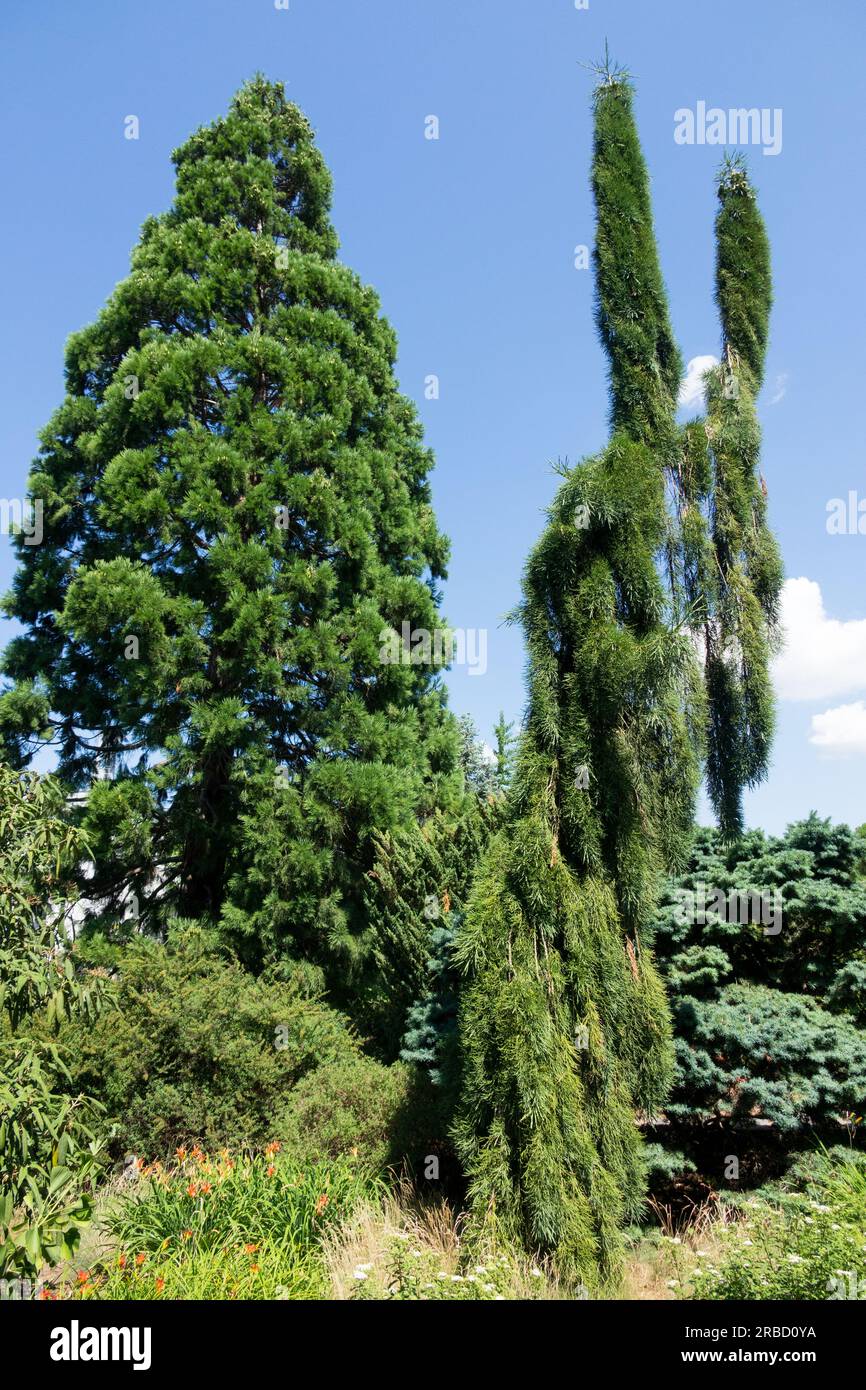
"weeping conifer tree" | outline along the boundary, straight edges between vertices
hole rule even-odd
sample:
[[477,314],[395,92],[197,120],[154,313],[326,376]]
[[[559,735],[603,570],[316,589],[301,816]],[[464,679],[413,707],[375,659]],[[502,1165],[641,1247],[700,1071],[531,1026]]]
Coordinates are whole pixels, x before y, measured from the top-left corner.
[[456,950],[466,978],[461,1006],[464,1081],[455,1133],[476,1213],[530,1248],[554,1255],[560,1272],[594,1286],[617,1270],[621,1224],[639,1211],[644,1185],[635,1110],[655,1111],[665,1094],[671,1071],[671,1041],[664,993],[641,935],[653,914],[659,877],[686,852],[697,774],[695,747],[701,728],[700,687],[689,634],[668,623],[669,600],[659,559],[670,539],[665,481],[676,457],[675,399],[680,373],[654,240],[647,175],[639,147],[626,75],[607,69],[596,92],[593,185],[597,209],[597,321],[610,363],[612,440],[603,453],[565,472],[545,530],[527,564],[520,613],[529,655],[529,699],[511,792],[509,822],[480,869]]
[[735,840],[743,830],[742,791],[765,778],[774,726],[774,706],[769,660],[778,640],[778,609],[783,570],[777,544],[767,525],[766,487],[759,469],[760,432],[755,403],[763,378],[772,295],[769,241],[742,158],[725,159],[717,186],[720,205],[716,222],[716,299],[722,327],[722,357],[719,367],[706,374],[707,419],[685,428],[683,498],[685,571],[696,629],[704,644],[708,714],[707,783],[724,839]]
[[[725,337],[725,365],[740,380],[740,395],[710,393],[710,419],[679,430],[674,417],[682,364],[671,329],[653,231],[648,181],[636,131],[628,75],[605,63],[595,95],[596,321],[609,361],[612,437],[604,453],[565,472],[547,526],[527,565],[520,613],[529,655],[529,699],[506,822],[480,869],[455,951],[465,978],[461,1007],[463,1089],[455,1130],[476,1216],[533,1250],[551,1254],[560,1272],[594,1286],[616,1276],[622,1223],[640,1210],[644,1181],[636,1114],[660,1107],[672,1073],[669,1019],[660,980],[642,938],[654,914],[661,877],[681,866],[690,846],[696,784],[709,747],[710,787],[723,825],[766,757],[770,723],[767,665],[779,570],[753,473],[758,449],[753,399],[760,384],[769,305],[769,271],[762,225],[737,167],[722,178],[717,293]],[[708,658],[702,674],[694,637],[700,627]]]

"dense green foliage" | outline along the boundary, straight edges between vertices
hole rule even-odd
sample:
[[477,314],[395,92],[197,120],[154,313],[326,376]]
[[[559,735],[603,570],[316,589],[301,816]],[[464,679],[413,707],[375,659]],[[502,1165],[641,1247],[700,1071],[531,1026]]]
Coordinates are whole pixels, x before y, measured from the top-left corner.
[[[487,750],[470,718],[449,715],[436,663],[409,657],[397,633],[437,630],[447,547],[434,522],[420,424],[394,382],[395,340],[373,293],[336,259],[329,177],[306,120],[278,86],[256,79],[178,151],[175,204],[145,225],[130,269],[95,324],[69,339],[66,399],[46,429],[29,487],[46,505],[45,543],[25,547],[6,611],[23,626],[5,652],[0,737],[14,770],[46,743],[58,751],[57,780],[0,767],[0,1270],[31,1272],[74,1253],[102,1147],[141,1156],[102,1210],[116,1247],[85,1279],[78,1297],[322,1297],[330,1289],[322,1242],[406,1165],[458,1197],[454,1268],[388,1232],[375,1273],[357,1275],[356,1298],[495,1300],[544,1277],[580,1293],[616,1290],[626,1224],[642,1217],[648,1170],[672,1183],[701,1162],[689,1139],[771,1127],[785,1152],[807,1126],[855,1131],[866,1085],[866,837],[812,816],[776,838],[742,830],[742,791],[765,776],[774,721],[769,665],[777,639],[781,562],[768,526],[755,401],[763,379],[772,293],[768,239],[742,162],[726,160],[717,186],[716,281],[723,361],[706,376],[707,418],[676,424],[681,359],[671,327],[629,81],[606,65],[594,98],[596,327],[609,364],[611,439],[598,454],[567,468],[526,566],[518,610],[528,653],[528,704],[518,740],[501,714]],[[694,1276],[707,1297],[816,1297],[863,1222],[863,1167],[836,1154],[806,1193],[755,1209],[720,1272]],[[768,921],[695,904],[705,892],[775,899]],[[704,770],[720,829],[693,832],[694,798]],[[747,1239],[760,1237],[774,1273],[756,1273]],[[643,1146],[640,1128],[657,1120],[669,1146]]]
[[[95,982],[80,979],[65,939],[65,896],[82,837],[63,819],[63,796],[56,784],[35,774],[17,774],[0,765],[0,1273],[36,1273],[43,1261],[72,1256],[78,1244],[80,1224],[90,1213],[90,1187],[99,1167],[103,1119],[92,1099],[71,1086],[65,1051],[52,1038],[62,1021],[72,1015],[90,1027],[102,1001]],[[45,1033],[40,1041],[31,1036],[34,1026]]]
[[148,928],[162,928],[172,914],[217,923],[253,968],[283,954],[316,962],[333,990],[353,990],[366,960],[361,884],[372,862],[371,835],[408,824],[459,793],[458,740],[434,664],[383,660],[383,636],[407,623],[433,632],[443,626],[436,605],[448,547],[435,526],[427,478],[431,464],[413,408],[394,384],[395,338],[372,291],[336,259],[337,239],[329,220],[330,178],[306,119],[276,85],[257,78],[238,92],[227,116],[195,134],[174,154],[178,190],[171,210],[146,222],[127,276],[93,325],[71,336],[66,354],[67,397],[45,430],[29,490],[44,503],[45,535],[41,546],[19,545],[20,567],[6,608],[25,628],[7,647],[3,666],[12,683],[0,702],[0,720],[10,756],[23,763],[46,739],[57,748],[61,780],[89,792],[84,818],[96,867],[87,894],[103,903],[107,921],[132,910]]
[[688,1287],[689,1296],[701,1299],[726,1300],[866,1300],[866,1248],[862,1237],[866,1223],[866,1166],[862,1152],[839,1149],[809,1156],[807,1179],[798,1190],[777,1193],[772,1201],[755,1199],[746,1209],[746,1219],[726,1229],[722,1254],[691,1272]]
[[326,1297],[329,1288],[321,1249],[324,1237],[350,1215],[360,1202],[378,1193],[378,1184],[361,1167],[348,1161],[297,1164],[274,1150],[273,1144],[265,1154],[182,1152],[172,1167],[145,1174],[134,1192],[111,1213],[106,1224],[118,1251],[86,1271],[73,1296],[101,1299],[205,1298],[244,1299],[305,1299]]
[[[866,886],[858,869],[859,839],[846,827],[812,816],[776,839],[753,831],[731,847],[716,830],[699,831],[686,872],[670,885],[662,900],[655,949],[674,1012],[677,1056],[676,1081],[665,1110],[674,1118],[694,1123],[718,1116],[734,1121],[760,1117],[786,1130],[838,1120],[844,1111],[860,1108],[866,1087],[866,995]],[[732,911],[736,893],[753,895],[751,913]],[[759,898],[769,908],[776,893],[776,911],[755,922]],[[726,896],[721,911],[714,901],[717,889]]]
[[664,995],[641,935],[652,916],[658,875],[676,862],[689,831],[697,770],[692,745],[700,716],[689,640],[666,623],[666,594],[655,562],[668,537],[664,479],[675,449],[674,402],[680,371],[668,324],[653,236],[648,181],[635,132],[628,84],[609,78],[597,90],[593,183],[598,211],[596,261],[599,328],[610,359],[613,438],[604,453],[565,473],[544,533],[527,563],[520,616],[529,654],[529,699],[509,800],[509,820],[481,868],[455,950],[465,974],[460,1021],[464,1057],[462,1103],[455,1132],[475,1211],[492,1216],[508,1237],[555,1255],[560,1270],[592,1285],[616,1271],[620,1228],[641,1206],[643,1177],[634,1109],[655,1110],[664,1098],[672,1060]]
[[393,1168],[398,1172],[405,1160],[418,1160],[425,1137],[415,1098],[415,1084],[411,1069],[400,1063],[387,1066],[363,1056],[350,1061],[326,1063],[307,1073],[293,1088],[273,1131],[288,1153],[301,1161],[313,1162],[350,1155],[371,1172],[379,1174]]
[[707,418],[684,429],[680,500],[686,596],[690,620],[703,645],[708,708],[707,783],[723,834],[733,840],[743,831],[742,791],[765,778],[774,726],[774,704],[769,666],[771,654],[777,644],[782,565],[776,542],[766,524],[766,489],[758,464],[761,436],[754,402],[763,380],[771,294],[769,245],[755,196],[741,161],[733,158],[724,163],[718,186],[720,205],[716,223],[716,298],[722,325],[722,362],[706,376]]
[[[605,64],[596,93],[592,183],[597,212],[595,252],[597,327],[609,360],[611,440],[604,453],[565,473],[545,531],[527,563],[520,610],[529,656],[529,700],[509,802],[508,824],[482,864],[454,952],[466,975],[460,1008],[464,1093],[455,1133],[475,1210],[494,1218],[509,1237],[554,1255],[559,1269],[593,1284],[616,1271],[620,1228],[640,1207],[644,1174],[633,1113],[660,1109],[671,1073],[669,1026],[662,989],[646,944],[661,878],[685,860],[702,760],[725,835],[738,830],[741,790],[763,775],[773,722],[768,669],[780,571],[755,477],[757,434],[750,394],[760,385],[769,301],[769,266],[765,237],[751,189],[738,166],[724,170],[720,184],[717,293],[727,356],[744,383],[730,411],[711,391],[707,427],[676,427],[675,408],[681,373],[655,244],[649,190],[626,75]],[[703,681],[694,653],[696,633],[705,644]]]
[[215,934],[181,921],[172,928],[165,944],[139,937],[125,949],[121,968],[110,992],[114,1007],[92,1024],[72,1024],[64,1033],[76,1085],[99,1097],[118,1127],[114,1150],[159,1158],[181,1143],[195,1141],[210,1146],[262,1143],[273,1138],[292,1086],[317,1065],[354,1060],[361,1052],[344,1016],[308,993],[303,975],[286,980],[253,977],[236,962],[220,954]]
[[[446,814],[439,812],[411,827],[373,836],[374,861],[364,884],[364,902],[375,967],[373,986],[364,1023],[389,1061],[403,1049],[406,1026],[415,1027],[417,1008],[427,1008],[431,996],[449,988],[439,977],[449,967],[441,955],[444,937],[453,935],[453,919],[466,903],[475,867],[502,812],[497,784],[498,768],[484,759],[473,721],[465,717],[460,722],[462,767],[466,788],[459,807]],[[454,1017],[454,1000],[445,1003],[442,1024],[447,1030]],[[356,1016],[360,1006],[356,995],[353,1006]]]
[[433,1084],[444,1086],[451,1094],[458,1083],[459,1058],[457,1028],[457,1015],[460,981],[454,957],[455,940],[462,918],[460,913],[452,912],[437,923],[429,935],[426,987],[408,1011],[401,1055],[403,1059],[427,1071]]

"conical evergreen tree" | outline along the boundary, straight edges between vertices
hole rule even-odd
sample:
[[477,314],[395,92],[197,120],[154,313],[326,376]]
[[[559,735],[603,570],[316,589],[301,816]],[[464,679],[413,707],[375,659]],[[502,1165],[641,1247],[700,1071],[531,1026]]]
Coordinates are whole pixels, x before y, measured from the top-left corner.
[[683,476],[689,520],[684,528],[693,611],[705,649],[708,720],[707,781],[724,839],[735,840],[743,830],[742,789],[760,782],[766,773],[774,725],[774,703],[769,666],[778,635],[778,608],[783,564],[766,520],[766,488],[759,470],[760,431],[754,402],[763,380],[771,297],[770,244],[741,158],[726,159],[718,183],[720,206],[716,222],[716,298],[722,326],[722,361],[707,377],[707,420],[687,429]]
[[20,547],[20,568],[5,610],[26,628],[7,648],[4,669],[13,682],[0,704],[6,747],[20,765],[47,738],[59,748],[59,775],[69,788],[88,789],[86,820],[97,868],[87,892],[115,909],[133,893],[143,920],[158,927],[171,912],[219,921],[252,965],[284,951],[307,957],[345,981],[362,960],[361,882],[372,860],[369,832],[406,824],[459,792],[458,743],[435,669],[415,663],[382,661],[384,630],[441,627],[436,580],[444,574],[446,544],[435,526],[427,477],[432,462],[413,409],[394,384],[395,338],[372,291],[336,259],[337,239],[329,219],[331,180],[306,119],[278,85],[257,77],[236,95],[227,116],[192,136],[176,153],[177,191],[172,210],[146,222],[131,267],[93,326],[71,336],[67,351],[67,397],[45,431],[29,489],[45,505],[43,544]]
[[508,789],[513,769],[514,747],[517,740],[513,733],[514,723],[506,723],[504,711],[500,711],[499,718],[493,729],[496,744],[495,749],[495,784],[498,792],[504,792]]
[[593,1286],[616,1272],[622,1223],[640,1209],[644,1179],[634,1109],[654,1110],[664,1098],[672,1063],[668,1016],[660,982],[640,935],[652,917],[660,875],[687,851],[697,773],[695,745],[702,725],[697,670],[689,635],[669,624],[669,600],[659,559],[671,541],[665,483],[678,451],[673,408],[681,369],[668,321],[653,233],[647,178],[632,117],[630,88],[625,75],[606,71],[597,92],[593,180],[598,216],[596,254],[599,329],[610,360],[613,437],[604,453],[565,473],[546,529],[527,564],[520,615],[529,652],[529,701],[510,800],[510,820],[480,870],[455,950],[466,977],[461,1007],[464,1088],[455,1133],[476,1213],[531,1248],[553,1254],[560,1270]]

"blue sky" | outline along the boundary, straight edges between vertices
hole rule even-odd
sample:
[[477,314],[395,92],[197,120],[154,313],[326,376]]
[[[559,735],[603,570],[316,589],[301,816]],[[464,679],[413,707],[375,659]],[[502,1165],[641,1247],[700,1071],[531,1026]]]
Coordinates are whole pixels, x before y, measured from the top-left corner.
[[[574,269],[574,247],[592,241],[590,76],[582,66],[609,47],[635,75],[640,132],[652,179],[657,233],[676,333],[686,360],[719,351],[712,294],[714,183],[720,148],[675,143],[675,110],[698,106],[782,109],[782,149],[775,156],[746,150],[773,246],[776,303],[761,415],[771,515],[793,584],[787,592],[791,647],[779,675],[779,730],[771,777],[746,803],[749,821],[775,832],[811,809],[856,824],[866,820],[866,534],[828,535],[827,503],[854,490],[866,501],[863,434],[864,200],[861,147],[865,8],[855,0],[819,6],[803,1],[590,0],[587,10],[568,0],[293,0],[285,12],[268,0],[150,0],[146,6],[108,0],[5,0],[0,90],[6,211],[0,227],[6,326],[0,345],[2,494],[21,497],[40,428],[62,396],[62,349],[68,333],[92,320],[127,266],[143,218],[170,205],[173,187],[170,153],[191,131],[224,111],[234,90],[257,69],[279,80],[309,115],[335,179],[334,217],[345,260],[375,287],[399,338],[401,387],[416,400],[436,457],[433,501],[453,549],[444,611],[455,626],[488,630],[487,672],[454,671],[449,680],[455,710],[471,712],[487,738],[499,709],[518,720],[524,704],[521,634],[500,624],[518,597],[521,569],[555,487],[551,462],[592,453],[606,438],[605,362],[593,329],[591,272]],[[12,577],[11,548],[0,541],[0,586]],[[124,139],[124,117],[139,117],[140,139]],[[429,374],[440,377],[440,399],[424,399]],[[425,117],[439,119],[439,140],[425,140]]]

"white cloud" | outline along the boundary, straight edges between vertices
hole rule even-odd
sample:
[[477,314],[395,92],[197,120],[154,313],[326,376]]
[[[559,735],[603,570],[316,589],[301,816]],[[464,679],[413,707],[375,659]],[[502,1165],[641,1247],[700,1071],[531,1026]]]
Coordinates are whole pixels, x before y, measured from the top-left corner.
[[706,409],[706,403],[703,378],[707,371],[718,364],[719,359],[712,355],[700,355],[689,360],[686,369],[686,373],[680,384],[677,403],[680,408],[692,411]]
[[866,619],[848,620],[831,619],[826,612],[819,584],[804,577],[787,579],[782,592],[781,616],[785,635],[785,648],[774,664],[774,677],[779,698],[791,700],[822,700],[866,690]]
[[823,713],[812,716],[811,722],[810,743],[827,753],[839,755],[866,754],[866,703],[861,699],[852,703],[830,708]]
[[784,397],[786,393],[788,377],[788,373],[784,372],[776,375],[773,389],[773,393],[768,404],[772,406],[780,402]]

